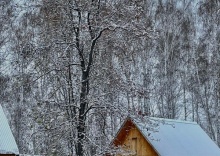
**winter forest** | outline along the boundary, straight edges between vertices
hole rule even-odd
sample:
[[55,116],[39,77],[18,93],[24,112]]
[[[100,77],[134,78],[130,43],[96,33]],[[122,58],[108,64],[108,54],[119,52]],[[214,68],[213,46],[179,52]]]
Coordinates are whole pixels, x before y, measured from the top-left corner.
[[123,121],[129,115],[158,117],[198,122],[217,145],[220,146],[220,0],[214,0],[0,0],[0,103],[5,111],[17,143],[20,153],[25,154],[64,156],[97,156],[102,155],[109,150],[109,144]]

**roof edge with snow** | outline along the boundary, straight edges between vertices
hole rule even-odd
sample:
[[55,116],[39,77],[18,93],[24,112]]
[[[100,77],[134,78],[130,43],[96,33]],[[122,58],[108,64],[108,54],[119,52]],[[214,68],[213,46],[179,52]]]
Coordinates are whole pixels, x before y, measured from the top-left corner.
[[6,117],[3,110],[2,106],[0,104],[0,154],[14,154],[18,155],[19,153],[19,151],[15,140],[9,125]]

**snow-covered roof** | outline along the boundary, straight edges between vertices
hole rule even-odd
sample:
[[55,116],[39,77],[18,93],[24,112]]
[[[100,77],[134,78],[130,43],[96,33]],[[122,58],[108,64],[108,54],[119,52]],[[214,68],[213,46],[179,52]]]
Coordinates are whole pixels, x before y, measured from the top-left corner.
[[0,154],[19,154],[18,148],[13,135],[11,130],[7,121],[7,119],[4,113],[1,104],[0,106]]
[[[143,121],[147,121],[146,123],[139,120],[134,119],[132,120],[133,122],[144,136],[145,138],[153,147],[160,156],[216,156],[220,156],[220,150],[218,147],[203,130],[196,122],[191,122],[172,120],[168,119],[154,118],[147,118],[149,119]],[[150,127],[149,123],[156,126],[153,128],[148,128]]]

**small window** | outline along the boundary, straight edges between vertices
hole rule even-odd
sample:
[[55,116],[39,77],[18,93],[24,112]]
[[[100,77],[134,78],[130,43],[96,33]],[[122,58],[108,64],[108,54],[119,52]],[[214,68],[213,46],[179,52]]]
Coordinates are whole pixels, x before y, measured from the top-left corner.
[[137,155],[137,138],[132,138],[131,146],[131,150],[136,153],[134,154]]

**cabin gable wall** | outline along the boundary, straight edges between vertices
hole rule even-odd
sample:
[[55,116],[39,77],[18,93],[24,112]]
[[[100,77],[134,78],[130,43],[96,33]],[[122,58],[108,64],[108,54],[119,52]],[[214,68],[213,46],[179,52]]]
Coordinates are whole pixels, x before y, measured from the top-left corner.
[[124,150],[129,151],[131,151],[131,156],[158,156],[158,155],[152,147],[140,132],[136,127],[134,127],[130,129],[126,137],[122,143],[121,146]]

